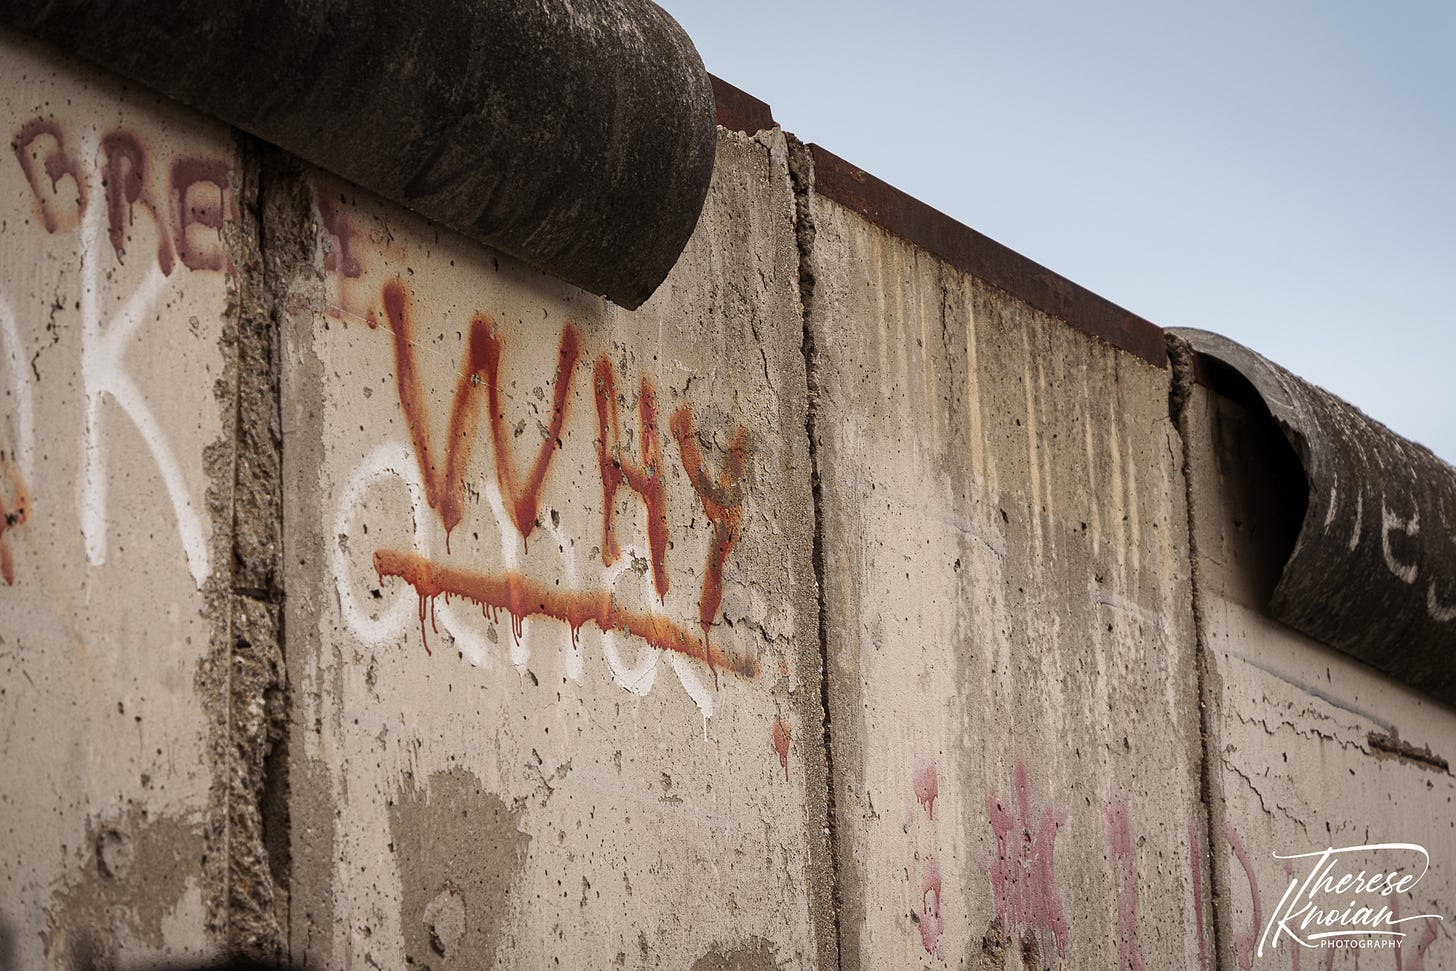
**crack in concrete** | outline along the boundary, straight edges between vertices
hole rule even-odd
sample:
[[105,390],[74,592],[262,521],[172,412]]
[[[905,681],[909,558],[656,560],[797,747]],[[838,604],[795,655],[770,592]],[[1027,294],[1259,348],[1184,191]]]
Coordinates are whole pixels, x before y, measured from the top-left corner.
[[1227,758],[1222,758],[1222,763],[1225,768],[1240,777],[1259,800],[1260,806],[1264,813],[1271,816],[1277,813],[1300,827],[1303,832],[1308,832],[1306,823],[1291,813],[1289,809],[1276,801],[1271,811],[1269,802],[1256,785],[1252,776],[1245,772]]
[[1221,786],[1213,771],[1215,754],[1211,713],[1213,672],[1209,646],[1206,642],[1192,473],[1192,448],[1189,426],[1188,405],[1194,389],[1194,352],[1187,342],[1171,334],[1165,334],[1170,376],[1169,395],[1169,415],[1182,449],[1181,473],[1185,490],[1192,613],[1195,637],[1195,663],[1201,755],[1200,760],[1200,800],[1204,809],[1203,870],[1207,872],[1213,964],[1220,971],[1229,971],[1222,940],[1227,931],[1224,901],[1231,899],[1221,869],[1216,865],[1215,848],[1220,845],[1221,831],[1214,809],[1215,798],[1221,798]]
[[836,968],[843,968],[841,874],[836,801],[836,782],[831,729],[830,668],[824,539],[824,507],[819,450],[819,411],[820,395],[817,351],[811,313],[815,284],[812,256],[816,232],[812,212],[814,177],[813,159],[806,145],[791,133],[784,133],[788,146],[788,167],[794,199],[794,225],[798,256],[799,293],[803,328],[802,351],[805,363],[807,400],[805,429],[808,440],[814,518],[812,552],[818,611],[818,634],[820,661],[820,701],[823,723],[821,743],[826,765],[826,836],[830,863],[831,923]]

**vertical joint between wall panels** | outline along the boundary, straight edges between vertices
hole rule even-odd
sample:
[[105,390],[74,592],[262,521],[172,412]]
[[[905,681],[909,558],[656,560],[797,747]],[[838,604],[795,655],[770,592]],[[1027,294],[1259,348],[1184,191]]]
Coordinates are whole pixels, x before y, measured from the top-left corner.
[[1217,758],[1210,709],[1213,674],[1205,635],[1192,462],[1191,403],[1195,381],[1193,348],[1181,338],[1167,333],[1166,338],[1170,371],[1169,414],[1181,442],[1190,571],[1191,605],[1195,639],[1195,662],[1200,745],[1199,799],[1203,808],[1203,835],[1200,866],[1205,885],[1199,891],[1208,893],[1212,963],[1200,954],[1200,966],[1227,971],[1222,942],[1224,917],[1228,899],[1227,889],[1216,863],[1221,836],[1215,806],[1218,797]]
[[289,283],[310,258],[309,207],[296,168],[280,151],[239,135],[242,161],[238,228],[230,241],[236,282],[233,343],[230,541],[226,563],[227,590],[226,699],[224,842],[223,945],[228,953],[273,961],[286,957],[289,862],[288,768],[283,623],[281,374],[279,316]]
[[814,518],[812,552],[818,614],[818,645],[820,656],[820,698],[823,729],[821,743],[825,761],[825,789],[826,837],[830,868],[831,918],[836,969],[844,967],[841,925],[842,898],[836,802],[836,783],[831,727],[830,670],[824,538],[824,508],[818,440],[818,411],[821,401],[812,307],[815,282],[812,260],[815,232],[811,204],[814,182],[813,160],[808,147],[787,131],[789,173],[794,197],[794,226],[798,257],[798,279],[803,329],[802,346],[807,384],[806,433],[808,441]]

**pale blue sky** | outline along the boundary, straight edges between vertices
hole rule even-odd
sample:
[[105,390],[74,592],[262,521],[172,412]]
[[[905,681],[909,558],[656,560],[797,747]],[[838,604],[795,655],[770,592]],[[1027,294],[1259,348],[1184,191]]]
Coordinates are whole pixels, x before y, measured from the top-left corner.
[[1231,336],[1340,395],[1398,431],[1456,462],[1456,107],[1456,4],[1418,1],[1381,4],[1299,0],[1183,5],[1144,3],[935,3],[658,0],[689,30],[710,71],[770,103],[780,124],[1115,302],[1163,326],[1197,326]]

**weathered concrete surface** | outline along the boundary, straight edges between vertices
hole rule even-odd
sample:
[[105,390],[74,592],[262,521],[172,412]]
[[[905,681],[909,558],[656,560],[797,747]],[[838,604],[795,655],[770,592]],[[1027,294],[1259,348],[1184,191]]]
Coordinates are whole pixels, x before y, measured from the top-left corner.
[[[1449,921],[1456,890],[1456,784],[1449,767],[1456,754],[1456,713],[1416,691],[1270,619],[1266,607],[1302,518],[1303,480],[1286,463],[1284,444],[1269,416],[1200,386],[1191,388],[1187,419],[1202,639],[1207,661],[1206,683],[1213,875],[1223,905],[1219,909],[1219,968],[1356,967],[1443,968],[1456,966],[1456,949],[1444,921],[1413,921],[1398,952],[1349,953],[1303,949],[1293,942],[1263,936],[1292,878],[1304,879],[1315,861],[1274,857],[1391,841],[1420,844],[1430,855],[1428,873],[1409,892],[1385,899],[1373,894],[1325,896],[1319,907],[1345,909],[1351,902],[1397,907],[1404,916],[1437,914]],[[1338,872],[1422,868],[1420,853],[1388,850],[1352,854]]]
[[13,931],[13,968],[71,968],[80,959],[140,961],[152,955],[200,952],[220,919],[226,822],[213,795],[223,786],[218,732],[224,711],[220,673],[210,661],[225,623],[231,465],[225,444],[234,422],[230,340],[235,310],[238,156],[228,131],[0,35],[0,116],[10,147],[0,164],[0,500],[4,506],[0,552],[0,919]]
[[811,332],[817,360],[815,429],[823,515],[823,558],[843,968],[1197,967],[1200,884],[1189,850],[1190,826],[1199,820],[1199,747],[1184,496],[1178,440],[1167,411],[1168,373],[1106,346],[942,264],[831,201],[813,197]]
[[319,252],[311,271],[296,274],[284,356],[285,495],[294,880],[290,888],[293,955],[318,967],[689,967],[832,966],[810,485],[796,257],[784,140],[777,129],[754,138],[720,133],[717,173],[702,220],[680,263],[653,300],[630,315],[318,177]]

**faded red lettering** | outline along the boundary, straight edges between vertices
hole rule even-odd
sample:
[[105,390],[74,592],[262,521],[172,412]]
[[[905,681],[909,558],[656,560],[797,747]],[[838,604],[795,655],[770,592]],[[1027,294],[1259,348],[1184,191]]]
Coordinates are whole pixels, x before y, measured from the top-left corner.
[[[45,229],[52,234],[73,229],[78,225],[87,203],[87,183],[82,165],[67,152],[63,131],[56,121],[36,118],[22,126],[11,141],[12,149],[31,188],[35,212]],[[61,181],[68,178],[72,181],[72,190],[63,195],[60,186]],[[43,140],[49,140],[49,145],[42,148]]]
[[935,848],[936,834],[933,811],[935,799],[938,795],[938,772],[934,763],[927,763],[912,773],[911,784],[917,802],[925,815],[928,834],[917,819],[913,820],[919,876],[919,899],[915,917],[922,946],[928,953],[944,961],[940,941],[945,925],[942,910],[943,887],[941,870]]
[[1033,964],[1039,951],[1035,933],[1044,930],[1051,935],[1060,956],[1064,957],[1068,941],[1068,931],[1054,869],[1054,852],[1057,833],[1067,820],[1066,811],[1045,806],[1038,817],[1032,810],[1029,776],[1024,759],[1019,755],[1014,759],[1016,816],[1009,804],[993,788],[986,791],[985,804],[997,846],[995,858],[985,867],[991,880],[996,911],[1009,937],[1018,943],[1024,959],[1031,956]]
[[740,534],[743,497],[742,481],[749,453],[748,431],[739,425],[729,443],[726,469],[716,475],[710,471],[699,447],[691,413],[684,405],[676,410],[671,421],[671,429],[678,443],[683,467],[713,526],[713,538],[708,551],[699,606],[700,623],[706,640],[709,629],[716,620],[723,596],[723,573],[726,562]]
[[362,263],[356,251],[354,226],[350,217],[341,206],[320,192],[317,199],[317,207],[327,240],[324,249],[324,267],[326,274],[332,275],[338,288],[338,302],[329,304],[326,309],[332,315],[346,321],[353,320],[367,324],[372,329],[379,323],[375,312],[364,300],[364,305],[356,304],[353,292],[363,275]]
[[638,401],[641,465],[635,465],[622,457],[614,368],[604,356],[595,362],[594,389],[598,422],[597,451],[604,498],[602,556],[604,564],[610,566],[620,557],[620,548],[613,530],[617,493],[624,484],[641,497],[646,509],[647,529],[655,590],[662,601],[670,586],[665,563],[667,539],[666,496],[661,476],[659,435],[655,391],[646,377],[641,380]]
[[1230,824],[1224,827],[1224,837],[1244,871],[1248,882],[1253,910],[1253,919],[1247,930],[1235,933],[1233,942],[1236,960],[1242,971],[1251,971],[1257,942],[1263,923],[1262,903],[1256,876],[1250,859],[1236,828]]
[[[1424,971],[1426,954],[1437,938],[1441,921],[1437,918],[1428,917],[1423,923],[1421,935],[1415,942],[1414,955],[1407,960],[1405,947],[1394,948],[1395,954],[1396,971]],[[1395,895],[1391,897],[1392,915],[1396,920],[1400,920],[1400,909],[1399,896]]]
[[345,279],[356,279],[362,276],[362,265],[353,249],[353,224],[341,207],[328,198],[321,195],[316,202],[325,233],[335,239],[336,243],[327,247],[324,257],[324,269],[326,273],[337,273]]
[[1127,807],[1121,800],[1105,803],[1103,810],[1104,828],[1114,860],[1118,911],[1117,921],[1118,971],[1145,971],[1145,964],[1141,949],[1138,913],[1138,884],[1137,865]]
[[140,141],[134,134],[121,130],[113,130],[104,136],[101,143],[103,158],[104,184],[107,204],[109,239],[119,262],[123,262],[127,232],[134,222],[137,205],[149,212],[156,227],[158,240],[157,263],[164,274],[171,274],[174,260],[171,242],[160,211],[147,185],[146,153]]
[[912,778],[912,785],[917,801],[926,811],[929,818],[934,820],[934,802],[938,795],[938,774],[935,765],[927,764],[913,771]]
[[171,187],[172,219],[176,252],[185,266],[192,270],[222,270],[230,267],[230,258],[222,237],[222,229],[230,211],[229,165],[225,160],[209,158],[181,158],[174,161],[171,168]]

